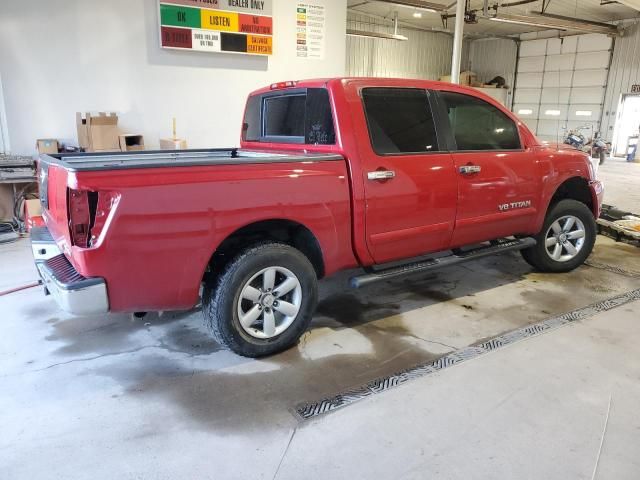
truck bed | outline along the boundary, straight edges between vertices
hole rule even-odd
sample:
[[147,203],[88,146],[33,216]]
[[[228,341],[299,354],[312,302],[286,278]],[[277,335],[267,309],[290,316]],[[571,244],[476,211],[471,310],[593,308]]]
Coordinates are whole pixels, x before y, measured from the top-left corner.
[[43,162],[58,165],[69,171],[93,171],[169,167],[254,164],[302,162],[337,161],[345,160],[341,155],[333,154],[274,152],[264,152],[232,148],[220,149],[161,150],[132,152],[115,152],[56,154],[44,155],[40,157]]

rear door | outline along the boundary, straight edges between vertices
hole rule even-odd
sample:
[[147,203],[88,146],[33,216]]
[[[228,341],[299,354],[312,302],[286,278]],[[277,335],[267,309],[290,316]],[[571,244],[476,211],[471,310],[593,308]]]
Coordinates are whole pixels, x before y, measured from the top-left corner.
[[452,247],[460,246],[520,233],[530,233],[539,205],[541,182],[535,154],[524,146],[517,123],[497,106],[475,96],[453,91],[440,91],[437,95],[439,104],[443,111],[443,124],[448,124],[450,145],[458,183],[458,205]]
[[425,89],[390,86],[362,87],[359,92],[363,107],[355,111],[363,117],[358,120],[366,122],[369,138],[359,142],[366,208],[365,215],[366,241],[369,251],[377,264],[420,255],[447,248],[452,236],[456,210],[457,182],[451,156],[442,146],[432,114],[432,93]]

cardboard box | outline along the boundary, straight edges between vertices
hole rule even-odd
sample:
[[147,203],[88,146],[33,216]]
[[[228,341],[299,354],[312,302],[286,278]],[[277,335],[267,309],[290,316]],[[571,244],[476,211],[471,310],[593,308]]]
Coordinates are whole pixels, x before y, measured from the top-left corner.
[[37,151],[38,149],[39,154],[54,154],[58,153],[59,144],[57,139],[38,139],[36,145]]
[[119,140],[120,151],[139,151],[145,149],[143,135],[135,134],[122,134],[118,136]]
[[34,227],[44,226],[44,223],[42,215],[42,208],[41,203],[39,199],[28,199],[25,201],[24,210],[25,210],[24,215],[26,227],[27,231],[29,231]]
[[160,139],[160,148],[163,150],[182,150],[187,149],[187,143],[185,139],[180,139],[170,138],[168,139]]
[[[460,80],[459,84],[469,86],[473,85],[474,82],[477,82],[477,76],[474,72],[468,71],[460,72]],[[447,75],[439,77],[439,81],[451,83],[451,75]]]
[[101,112],[97,115],[86,113],[83,119],[81,112],[76,112],[76,118],[79,146],[88,152],[113,151],[120,150],[118,134],[119,135],[117,124],[118,118],[115,113],[106,114],[105,112]]

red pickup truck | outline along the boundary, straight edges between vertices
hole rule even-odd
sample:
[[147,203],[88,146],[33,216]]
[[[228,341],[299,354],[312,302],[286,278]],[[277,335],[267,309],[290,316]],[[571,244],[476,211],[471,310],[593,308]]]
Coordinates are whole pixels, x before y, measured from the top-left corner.
[[45,286],[65,310],[77,314],[160,311],[192,308],[201,301],[206,323],[218,342],[244,356],[264,356],[292,346],[308,326],[314,312],[318,280],[346,268],[363,267],[351,281],[353,286],[427,271],[495,253],[520,249],[525,260],[542,272],[567,272],[579,266],[592,251],[603,190],[585,154],[570,147],[543,145],[518,118],[493,99],[473,89],[446,83],[416,80],[360,78],[339,78],[278,83],[252,93],[247,100],[239,149],[227,149],[43,155],[39,163],[40,193],[47,227],[33,232],[33,252]]

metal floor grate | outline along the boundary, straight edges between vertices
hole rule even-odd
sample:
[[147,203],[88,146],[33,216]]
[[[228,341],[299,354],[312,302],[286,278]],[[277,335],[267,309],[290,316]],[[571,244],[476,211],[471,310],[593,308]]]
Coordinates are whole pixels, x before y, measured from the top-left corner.
[[555,316],[543,321],[503,334],[481,343],[463,348],[429,363],[417,365],[388,376],[376,379],[366,384],[333,396],[314,402],[303,403],[295,408],[296,412],[304,421],[318,416],[350,405],[362,399],[385,391],[414,379],[428,375],[527,338],[533,337],[576,321],[585,319],[601,312],[607,311],[640,299],[640,289],[636,289],[608,299]]

